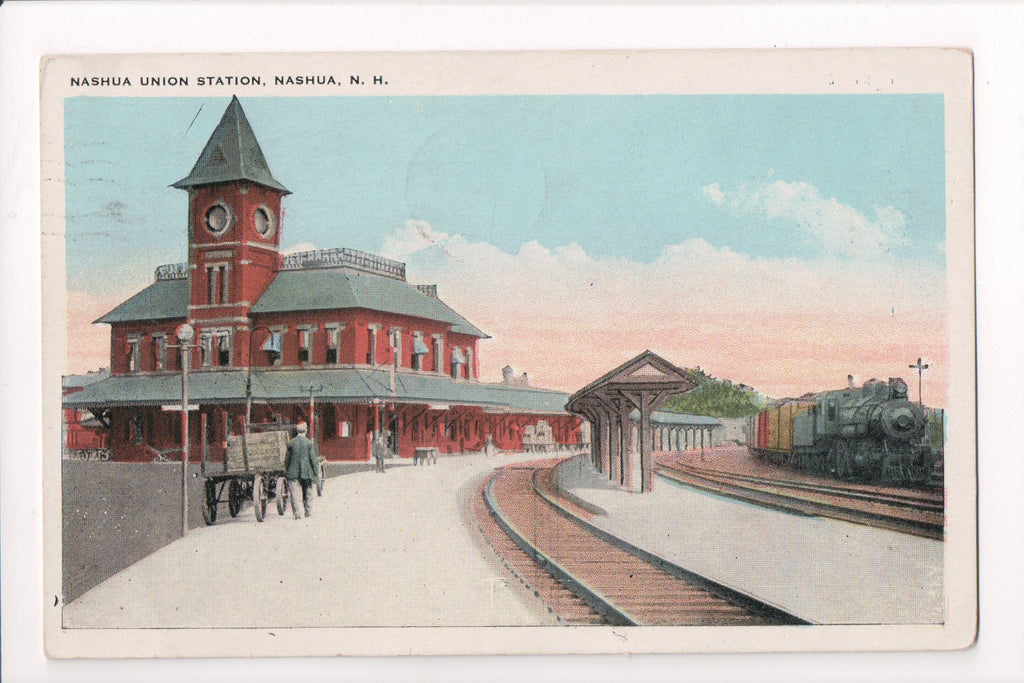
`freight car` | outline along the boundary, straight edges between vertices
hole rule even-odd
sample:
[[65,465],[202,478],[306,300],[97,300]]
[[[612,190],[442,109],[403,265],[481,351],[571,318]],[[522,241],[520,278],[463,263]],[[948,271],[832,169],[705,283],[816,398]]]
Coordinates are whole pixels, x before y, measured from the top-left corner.
[[935,461],[934,451],[925,442],[926,419],[922,407],[909,401],[906,382],[899,378],[890,378],[887,382],[871,379],[861,387],[810,395],[802,399],[781,402],[750,418],[748,426],[748,447],[755,457],[803,470],[849,479],[878,482],[926,484],[931,477]]

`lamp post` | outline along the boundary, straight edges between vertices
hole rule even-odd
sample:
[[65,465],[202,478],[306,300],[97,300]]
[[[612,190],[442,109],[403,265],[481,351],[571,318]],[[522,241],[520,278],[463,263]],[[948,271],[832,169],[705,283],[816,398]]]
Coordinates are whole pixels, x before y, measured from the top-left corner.
[[270,328],[261,325],[250,327],[248,338],[248,356],[246,386],[246,403],[245,430],[248,431],[248,426],[251,421],[252,395],[252,369],[254,357],[253,350],[253,341],[256,331],[261,330],[265,330],[271,335],[275,334]]
[[314,385],[312,384],[308,387],[309,395],[309,437],[313,442],[315,447],[317,442],[315,427],[316,423],[315,416],[315,400],[314,396],[315,392],[319,392],[323,391],[323,384]]
[[246,384],[246,406],[243,430],[242,452],[244,468],[248,472],[248,462],[247,439],[251,420],[252,398],[252,368],[254,360],[253,345],[253,339],[256,331],[262,329],[267,331],[271,336],[275,333],[267,326],[257,325],[259,326],[250,327],[248,337],[248,350]]
[[919,374],[919,405],[923,408],[922,393],[922,379],[923,371],[929,368],[929,364],[925,363],[922,363],[922,359],[920,356],[915,364],[908,365],[910,369],[917,369]]
[[188,529],[188,506],[187,473],[190,451],[189,426],[189,371],[191,360],[192,341],[195,333],[194,328],[187,322],[178,327],[175,333],[178,340],[178,347],[181,351],[182,371],[182,536],[186,536]]

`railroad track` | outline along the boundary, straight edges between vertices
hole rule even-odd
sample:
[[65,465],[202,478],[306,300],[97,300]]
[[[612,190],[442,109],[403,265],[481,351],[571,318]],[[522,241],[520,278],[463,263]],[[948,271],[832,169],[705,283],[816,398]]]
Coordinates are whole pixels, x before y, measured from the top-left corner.
[[658,476],[674,482],[769,507],[812,516],[823,516],[938,540],[943,540],[944,508],[941,499],[927,493],[905,493],[873,490],[869,487],[853,485],[845,487],[791,480],[782,480],[704,469],[681,463],[662,463],[657,472]]
[[476,502],[477,516],[486,537],[512,571],[566,623],[628,625],[755,625],[808,623],[776,607],[695,574],[607,534],[585,520],[589,513],[569,501],[559,500],[551,487],[552,466],[543,467],[508,467],[498,470],[485,481]]

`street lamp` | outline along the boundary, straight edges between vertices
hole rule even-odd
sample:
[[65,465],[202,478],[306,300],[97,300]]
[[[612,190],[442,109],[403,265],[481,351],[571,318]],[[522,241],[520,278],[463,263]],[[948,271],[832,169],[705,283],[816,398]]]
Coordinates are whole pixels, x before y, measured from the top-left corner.
[[243,438],[242,445],[243,463],[247,472],[249,467],[248,460],[247,444],[249,429],[251,421],[252,399],[252,368],[254,360],[253,345],[253,340],[255,336],[255,332],[261,329],[266,330],[273,339],[274,331],[263,325],[249,327],[248,342],[248,351],[246,385],[246,404],[245,421],[243,427]]
[[179,342],[178,346],[181,350],[182,370],[182,507],[182,536],[187,535],[188,527],[188,505],[187,472],[190,450],[189,427],[189,369],[191,361],[191,343],[194,338],[195,330],[190,324],[184,323],[177,328],[175,334]]

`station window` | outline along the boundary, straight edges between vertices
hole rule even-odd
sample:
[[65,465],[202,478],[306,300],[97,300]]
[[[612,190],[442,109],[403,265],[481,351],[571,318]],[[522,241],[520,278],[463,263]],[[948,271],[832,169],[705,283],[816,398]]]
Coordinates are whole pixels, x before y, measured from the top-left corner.
[[347,438],[351,436],[352,428],[352,423],[349,421],[342,421],[338,423],[338,431],[339,437],[343,438]]
[[413,336],[412,369],[417,370],[422,370],[424,365],[423,360],[425,356],[429,354],[429,350],[423,339],[423,333],[419,331],[414,331]]
[[465,358],[463,354],[463,350],[459,347],[452,347],[451,372],[451,377],[454,379],[459,379],[462,374],[462,366],[465,365]]
[[335,364],[339,362],[340,332],[340,326],[335,324],[326,327],[327,346],[326,351],[326,363],[331,364]]
[[377,365],[377,360],[376,348],[377,342],[377,329],[373,326],[369,326],[367,330],[367,348],[366,365]]
[[153,368],[158,371],[166,369],[167,363],[167,351],[166,336],[162,334],[153,334]]
[[204,332],[199,335],[199,341],[198,345],[200,349],[201,361],[201,365],[204,367],[210,366],[212,363],[213,336],[209,333]]
[[271,331],[261,349],[267,353],[268,365],[278,365],[281,359],[282,335],[282,331]]
[[140,341],[138,337],[129,337],[127,340],[127,364],[129,372],[135,372],[139,370],[140,346]]
[[443,339],[443,335],[434,335],[433,346],[434,347],[432,360],[433,364],[433,370],[436,372],[444,372]]
[[229,332],[219,332],[216,337],[217,357],[217,363],[219,366],[226,367],[231,365],[231,338]]
[[402,339],[401,328],[394,327],[389,330],[389,342],[391,349],[392,363],[396,368],[401,367],[402,355]]
[[311,330],[307,328],[300,328],[298,331],[299,353],[298,359],[300,363],[308,363],[310,359],[310,342]]

